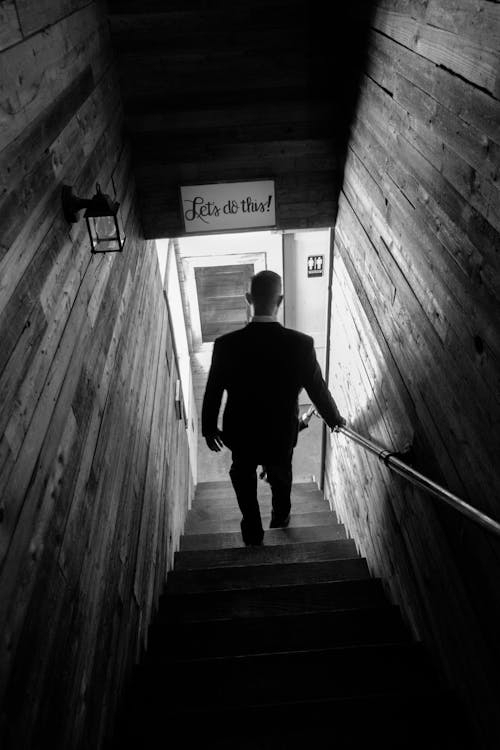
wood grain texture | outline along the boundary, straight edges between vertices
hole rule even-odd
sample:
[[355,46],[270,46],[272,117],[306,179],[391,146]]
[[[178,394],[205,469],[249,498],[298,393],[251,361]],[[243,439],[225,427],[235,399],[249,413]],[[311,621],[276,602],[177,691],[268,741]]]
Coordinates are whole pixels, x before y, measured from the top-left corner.
[[[353,428],[396,450],[412,441],[412,464],[477,507],[500,519],[500,476],[498,470],[500,407],[500,304],[498,148],[500,134],[498,4],[488,2],[383,0],[377,8],[356,114],[352,125],[335,233],[330,386]],[[376,461],[341,437],[332,436],[327,453],[327,494],[374,571],[387,581],[395,600],[402,605],[415,632],[431,645],[448,680],[465,699],[486,748],[496,747],[499,738],[495,668],[499,655],[496,634],[500,620],[500,599],[492,580],[498,576],[498,543],[479,528],[398,479]]]
[[497,4],[485,0],[472,4],[465,0],[431,0],[427,3],[421,3],[416,0],[383,0],[377,7],[374,22],[375,28],[427,59],[460,75],[467,80],[485,89],[499,99],[500,93],[500,81],[498,73],[497,58],[500,39],[500,10]]
[[0,125],[0,148],[4,148],[72,82],[77,74],[91,64],[96,82],[109,64],[110,52],[107,42],[105,20],[102,10],[95,2],[91,5],[51,26],[44,33],[36,34],[3,52],[1,62],[0,104],[5,114]]
[[28,36],[39,30],[52,25],[86,6],[91,4],[91,0],[15,0],[22,31],[24,36]]
[[[65,0],[37,3],[20,0],[17,4],[25,39],[13,32],[0,56],[2,72],[1,100],[0,241],[0,599],[0,687],[2,747],[98,748],[107,734],[122,687],[146,641],[147,629],[165,582],[192,491],[185,426],[175,418],[173,385],[177,377],[170,322],[162,290],[155,245],[142,237],[129,145],[123,140],[123,117],[101,3]],[[77,194],[89,196],[97,181],[119,200],[127,237],[124,253],[92,257],[84,221],[69,227],[61,212],[60,183],[72,184]],[[3,18],[13,18],[9,4],[2,3]]]
[[22,37],[22,33],[16,9],[15,0],[1,0],[0,5],[0,51],[18,42]]

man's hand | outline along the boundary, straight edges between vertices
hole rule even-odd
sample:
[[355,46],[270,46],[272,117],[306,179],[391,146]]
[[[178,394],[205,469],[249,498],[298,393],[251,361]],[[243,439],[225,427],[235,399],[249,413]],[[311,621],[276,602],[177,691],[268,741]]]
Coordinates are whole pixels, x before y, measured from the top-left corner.
[[224,444],[222,438],[222,433],[219,429],[216,432],[210,435],[204,436],[208,447],[211,451],[220,452]]
[[346,419],[342,417],[340,417],[336,425],[334,426],[333,431],[338,431],[340,427],[345,427],[347,423]]

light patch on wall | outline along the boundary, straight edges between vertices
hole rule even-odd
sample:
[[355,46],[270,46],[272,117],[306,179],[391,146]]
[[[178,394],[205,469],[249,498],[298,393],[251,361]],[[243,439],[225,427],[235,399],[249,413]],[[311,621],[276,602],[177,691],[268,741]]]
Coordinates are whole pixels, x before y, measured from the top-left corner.
[[161,279],[162,281],[162,285],[164,285],[168,250],[170,239],[162,239],[155,242],[159,265]]

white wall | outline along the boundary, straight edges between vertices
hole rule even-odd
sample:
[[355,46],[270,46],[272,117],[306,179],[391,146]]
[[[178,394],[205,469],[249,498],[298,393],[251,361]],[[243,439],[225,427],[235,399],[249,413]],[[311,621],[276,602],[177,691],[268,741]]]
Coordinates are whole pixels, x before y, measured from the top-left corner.
[[164,284],[169,306],[171,317],[184,404],[187,418],[187,427],[189,446],[190,465],[194,483],[197,483],[197,444],[198,436],[196,407],[193,388],[193,382],[190,357],[179,278],[174,245],[173,241],[164,241],[168,244],[165,251],[165,243],[156,242],[164,246],[158,252],[160,263],[165,262]]
[[[318,360],[324,375],[325,371],[327,323],[330,240],[330,229],[320,230],[299,231],[284,234],[284,289],[285,297],[284,304],[285,326],[301,331],[313,337]],[[309,255],[324,255],[323,277],[308,277],[307,260]],[[308,397],[302,393],[301,403],[306,402]]]
[[[258,232],[250,232],[189,237],[183,237],[178,240],[181,257],[194,256],[203,256],[246,253],[251,252],[272,252],[277,249],[281,255],[281,243],[282,239],[281,232],[262,231]],[[274,270],[270,265],[270,270]]]

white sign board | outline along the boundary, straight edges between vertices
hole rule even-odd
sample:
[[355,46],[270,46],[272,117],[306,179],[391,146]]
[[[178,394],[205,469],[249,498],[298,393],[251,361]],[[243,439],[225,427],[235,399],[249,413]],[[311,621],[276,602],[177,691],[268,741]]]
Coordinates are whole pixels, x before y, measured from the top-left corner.
[[274,227],[276,223],[274,180],[237,182],[185,186],[180,187],[181,208],[186,233],[199,233],[218,232],[269,227]]

